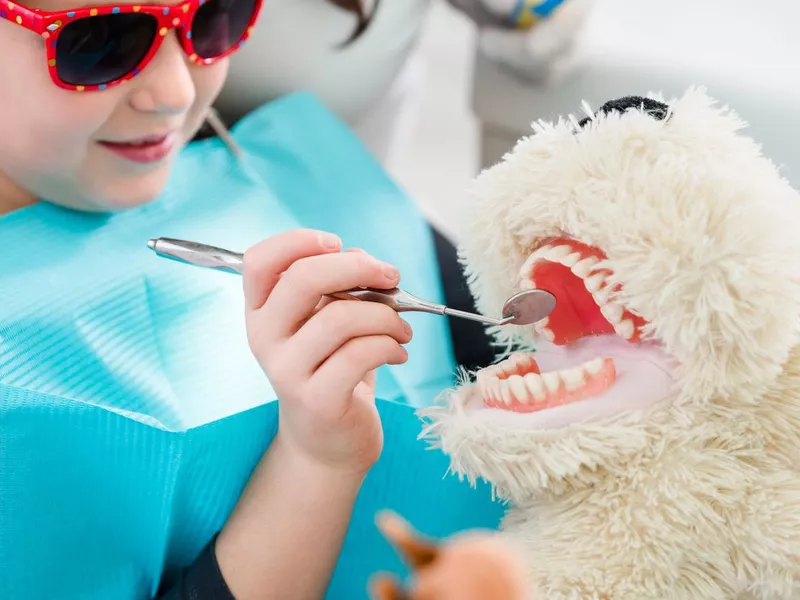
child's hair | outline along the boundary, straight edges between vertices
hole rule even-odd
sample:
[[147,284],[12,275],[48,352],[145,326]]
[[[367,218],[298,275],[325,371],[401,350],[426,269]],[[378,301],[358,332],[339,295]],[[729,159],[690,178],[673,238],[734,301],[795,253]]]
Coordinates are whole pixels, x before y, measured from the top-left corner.
[[355,15],[358,20],[356,29],[350,37],[342,46],[347,46],[361,36],[371,23],[372,18],[377,10],[380,0],[375,0],[372,10],[369,14],[365,11],[363,0],[328,0],[333,4]]

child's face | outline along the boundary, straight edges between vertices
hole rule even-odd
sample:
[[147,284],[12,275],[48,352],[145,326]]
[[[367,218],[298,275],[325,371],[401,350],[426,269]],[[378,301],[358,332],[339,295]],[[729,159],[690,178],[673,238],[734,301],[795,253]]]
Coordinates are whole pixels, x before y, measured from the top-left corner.
[[[48,73],[44,40],[32,32],[0,19],[0,83],[0,106],[3,116],[0,120],[0,215],[4,203],[12,205],[40,198],[71,208],[100,211],[130,208],[150,201],[163,189],[173,160],[185,143],[193,137],[225,81],[228,66],[225,59],[207,67],[189,63],[174,33],[169,34],[155,57],[140,74],[124,84],[98,92],[75,92],[56,87]],[[123,143],[166,134],[174,137],[174,145],[166,157],[153,162],[141,162],[141,156],[133,158],[127,148],[104,143]],[[65,10],[85,4],[79,0],[39,0],[28,7],[46,10]]]

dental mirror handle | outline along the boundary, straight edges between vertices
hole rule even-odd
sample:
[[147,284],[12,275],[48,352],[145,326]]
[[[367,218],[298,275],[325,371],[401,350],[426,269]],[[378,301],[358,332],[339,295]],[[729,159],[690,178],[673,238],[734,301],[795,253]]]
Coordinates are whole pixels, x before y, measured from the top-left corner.
[[239,275],[243,274],[243,254],[199,243],[168,238],[150,239],[146,245],[159,256],[171,260],[208,269],[216,270]]
[[[446,315],[468,319],[491,325],[502,325],[510,323],[514,320],[513,315],[501,320],[453,309],[421,299],[399,288],[384,290],[368,288],[357,288],[340,292],[329,294],[330,297],[345,300],[356,300],[383,303],[398,312],[421,312],[439,315]],[[236,274],[243,274],[243,254],[199,243],[168,238],[148,240],[148,247],[161,257],[196,266]]]

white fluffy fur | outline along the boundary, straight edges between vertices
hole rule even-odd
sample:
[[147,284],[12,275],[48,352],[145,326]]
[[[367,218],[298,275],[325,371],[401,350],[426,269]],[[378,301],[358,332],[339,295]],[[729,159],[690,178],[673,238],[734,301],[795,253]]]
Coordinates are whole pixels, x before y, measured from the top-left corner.
[[[623,304],[649,321],[648,333],[677,364],[672,393],[648,408],[556,427],[532,429],[520,415],[486,416],[500,411],[480,407],[470,377],[445,396],[443,405],[421,412],[428,422],[425,436],[450,455],[454,472],[471,480],[486,478],[512,506],[503,524],[503,533],[525,546],[533,597],[539,600],[711,600],[800,598],[800,236],[800,198],[751,140],[741,134],[742,122],[730,111],[718,108],[704,91],[693,89],[671,103],[671,118],[659,121],[635,110],[598,117],[575,136],[572,120],[535,124],[535,134],[521,141],[502,163],[482,173],[474,184],[461,250],[481,312],[496,316],[505,299],[518,290],[518,271],[538,239],[564,233],[605,250],[616,280],[624,284]],[[509,328],[495,332],[500,343],[535,343],[532,332]]]

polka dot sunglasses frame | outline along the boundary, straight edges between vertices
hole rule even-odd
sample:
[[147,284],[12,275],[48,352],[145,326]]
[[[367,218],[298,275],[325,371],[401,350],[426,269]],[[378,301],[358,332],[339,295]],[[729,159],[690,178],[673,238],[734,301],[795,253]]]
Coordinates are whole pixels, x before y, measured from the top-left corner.
[[262,0],[191,0],[175,5],[109,5],[50,12],[27,8],[16,3],[0,0],[0,18],[13,22],[39,35],[45,40],[47,65],[53,82],[61,88],[82,92],[101,90],[126,82],[140,73],[154,57],[168,33],[176,28],[180,43],[189,60],[198,65],[210,65],[234,53],[248,38],[260,12]]

